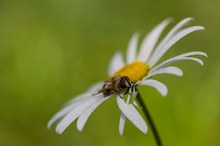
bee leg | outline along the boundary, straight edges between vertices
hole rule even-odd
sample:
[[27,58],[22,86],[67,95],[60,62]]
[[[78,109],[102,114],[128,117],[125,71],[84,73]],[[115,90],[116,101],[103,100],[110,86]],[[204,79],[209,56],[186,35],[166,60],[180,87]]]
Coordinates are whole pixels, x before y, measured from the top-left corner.
[[129,94],[131,97],[132,95],[129,91],[129,90],[125,92],[125,94]]
[[129,92],[126,94],[129,94],[131,96],[133,95]]
[[122,94],[118,94],[121,99],[122,99],[124,98],[120,95]]

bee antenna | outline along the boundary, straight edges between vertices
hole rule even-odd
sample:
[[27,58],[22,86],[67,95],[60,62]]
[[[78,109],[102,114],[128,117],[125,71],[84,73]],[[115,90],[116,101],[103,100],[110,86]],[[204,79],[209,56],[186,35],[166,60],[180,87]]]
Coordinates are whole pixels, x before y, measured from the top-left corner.
[[91,95],[93,95],[93,96],[98,94],[104,91],[101,89],[99,90]]

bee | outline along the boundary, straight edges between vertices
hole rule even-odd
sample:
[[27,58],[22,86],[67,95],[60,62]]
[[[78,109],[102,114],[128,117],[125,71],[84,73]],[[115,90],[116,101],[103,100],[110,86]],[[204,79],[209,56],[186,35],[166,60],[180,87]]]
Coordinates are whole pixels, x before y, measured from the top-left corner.
[[119,94],[123,93],[127,94],[128,93],[131,86],[133,86],[130,84],[132,84],[130,80],[127,76],[115,76],[117,77],[113,77],[105,81],[103,86],[99,91],[98,89],[98,93],[102,93],[106,96],[108,96],[114,94],[121,95]]

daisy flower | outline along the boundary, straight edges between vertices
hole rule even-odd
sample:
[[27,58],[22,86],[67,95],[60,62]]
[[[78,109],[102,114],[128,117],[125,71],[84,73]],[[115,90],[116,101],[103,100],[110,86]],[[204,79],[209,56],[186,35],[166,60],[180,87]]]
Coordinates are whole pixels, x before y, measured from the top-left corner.
[[115,95],[117,104],[121,112],[119,123],[119,132],[122,136],[123,133],[126,119],[130,120],[138,129],[144,133],[147,133],[148,129],[145,121],[140,114],[138,109],[137,98],[138,93],[137,86],[149,86],[155,88],[162,96],[166,96],[168,90],[165,84],[151,78],[159,74],[170,74],[182,77],[183,73],[180,68],[174,66],[170,66],[170,64],[180,61],[189,60],[197,62],[203,66],[203,61],[195,56],[207,56],[206,53],[198,51],[188,52],[171,58],[158,64],[158,62],[163,55],[178,41],[185,36],[192,32],[205,29],[201,26],[187,26],[194,18],[186,18],[181,21],[172,28],[165,37],[158,41],[163,31],[172,20],[168,18],[151,30],[146,36],[140,44],[138,43],[139,33],[135,33],[132,37],[128,45],[125,61],[123,58],[121,53],[117,52],[112,59],[108,71],[109,76],[107,80],[102,82],[97,83],[82,94],[77,96],[68,102],[59,112],[54,115],[48,123],[48,128],[55,122],[59,120],[58,124],[56,126],[56,132],[60,134],[73,122],[77,119],[77,130],[82,131],[91,113],[102,103]]

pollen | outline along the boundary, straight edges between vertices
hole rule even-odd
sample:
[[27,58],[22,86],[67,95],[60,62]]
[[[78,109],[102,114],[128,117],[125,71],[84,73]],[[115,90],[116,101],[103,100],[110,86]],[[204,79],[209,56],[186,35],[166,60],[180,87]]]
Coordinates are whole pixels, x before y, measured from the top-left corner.
[[145,64],[142,62],[136,61],[123,67],[118,71],[111,76],[110,78],[120,76],[127,76],[133,83],[138,81],[144,78],[147,74],[149,70],[149,67]]

